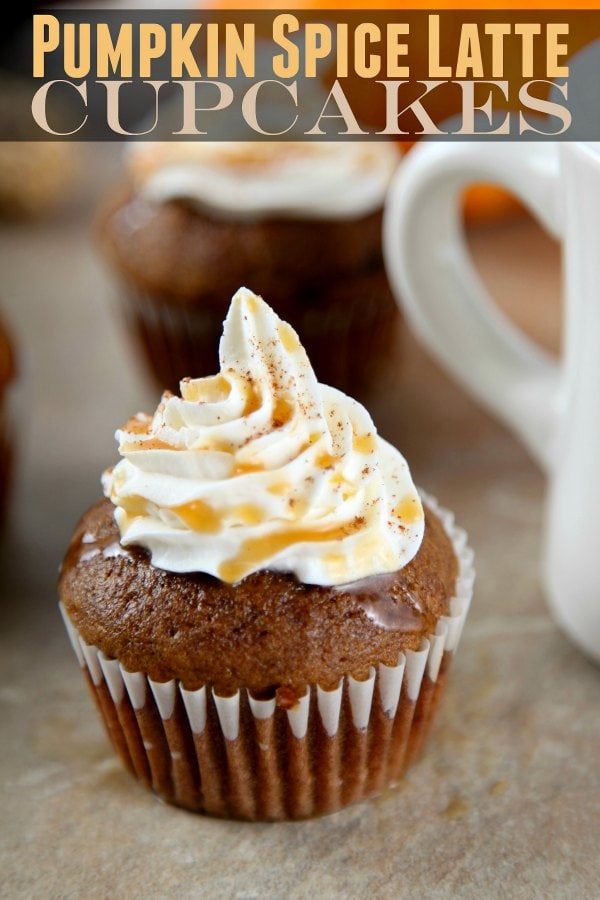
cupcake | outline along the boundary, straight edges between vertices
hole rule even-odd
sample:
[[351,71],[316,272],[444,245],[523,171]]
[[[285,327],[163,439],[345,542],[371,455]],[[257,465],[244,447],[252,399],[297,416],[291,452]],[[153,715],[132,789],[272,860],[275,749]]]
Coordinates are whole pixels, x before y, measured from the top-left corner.
[[233,142],[155,143],[134,144],[127,158],[127,179],[100,215],[98,231],[101,245],[123,283],[122,297],[126,318],[160,387],[176,390],[180,379],[190,374],[207,375],[216,370],[218,341],[229,298],[240,284],[252,284],[295,329],[306,347],[319,379],[355,396],[366,396],[390,371],[399,314],[387,282],[381,251],[382,206],[389,182],[400,158],[394,143]]
[[12,465],[13,449],[10,436],[9,395],[9,389],[15,374],[14,358],[11,340],[6,329],[0,319],[0,524],[2,524],[5,516],[9,490]]
[[418,754],[440,696],[470,600],[474,572],[465,534],[432,498],[420,499],[403,456],[379,436],[366,409],[337,389],[319,384],[296,333],[259,297],[241,288],[232,299],[220,344],[220,374],[181,382],[179,397],[166,391],[154,416],[136,414],[117,432],[121,461],[102,476],[105,497],[83,515],[61,569],[59,589],[63,614],[75,651],[113,743],[127,767],[163,799],[195,811],[253,820],[299,818],[332,811],[374,794],[399,777]]

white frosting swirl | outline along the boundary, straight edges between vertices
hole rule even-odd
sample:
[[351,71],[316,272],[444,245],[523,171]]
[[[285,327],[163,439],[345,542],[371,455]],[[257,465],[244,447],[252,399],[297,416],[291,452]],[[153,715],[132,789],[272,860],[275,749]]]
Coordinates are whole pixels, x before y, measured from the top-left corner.
[[382,206],[390,180],[400,160],[400,152],[395,144],[380,142],[141,142],[132,145],[128,161],[134,184],[146,195],[160,202],[172,199],[186,199],[220,217],[258,219],[274,215],[303,218],[343,219],[366,215]]
[[261,568],[294,573],[302,583],[336,585],[399,569],[413,558],[421,543],[424,527],[423,509],[402,454],[378,436],[372,420],[363,406],[335,389],[318,383],[295,331],[249,290],[241,287],[232,300],[220,345],[220,375],[181,382],[181,398],[166,392],[153,418],[140,414],[116,433],[123,459],[103,476],[104,491],[116,506],[115,515],[124,545],[142,545],[150,551],[153,565],[174,572],[205,572],[232,583]]

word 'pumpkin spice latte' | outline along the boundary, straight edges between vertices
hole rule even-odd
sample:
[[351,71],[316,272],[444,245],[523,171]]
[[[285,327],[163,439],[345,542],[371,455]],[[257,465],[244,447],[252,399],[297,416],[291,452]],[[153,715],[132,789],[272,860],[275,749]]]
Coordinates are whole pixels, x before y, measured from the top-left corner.
[[420,747],[466,614],[474,576],[464,534],[432,499],[423,505],[402,454],[378,436],[371,417],[361,405],[336,389],[318,383],[297,334],[259,297],[242,287],[232,300],[221,340],[219,375],[181,381],[181,397],[166,392],[153,416],[137,414],[117,432],[121,461],[103,475],[104,498],[83,515],[60,572],[60,594],[67,627],[115,745],[128,767],[163,798],[195,810],[252,819],[294,818],[329,811],[371,794],[399,776]]

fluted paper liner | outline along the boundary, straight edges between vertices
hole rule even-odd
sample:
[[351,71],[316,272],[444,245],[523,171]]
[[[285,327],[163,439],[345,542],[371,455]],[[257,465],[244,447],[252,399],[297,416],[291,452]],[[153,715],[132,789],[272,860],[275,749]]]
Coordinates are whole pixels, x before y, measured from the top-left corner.
[[291,709],[277,705],[276,699],[258,700],[243,688],[231,696],[218,696],[209,685],[190,692],[174,681],[159,684],[140,672],[127,672],[120,663],[84,641],[60,604],[66,628],[114,747],[129,770],[166,801],[191,809],[216,815],[255,820],[295,819],[329,812],[372,795],[398,780],[420,751],[442,693],[449,666],[456,650],[470,603],[474,581],[473,554],[464,531],[455,525],[453,514],[440,508],[435,499],[423,494],[428,506],[438,515],[452,541],[459,565],[455,595],[450,602],[451,615],[439,619],[435,633],[423,640],[419,649],[401,654],[395,666],[377,665],[363,682],[346,675],[333,691],[312,684]]
[[121,306],[128,329],[135,339],[144,357],[144,361],[160,386],[174,389],[182,378],[182,373],[192,371],[207,375],[212,373],[218,361],[215,349],[222,331],[226,308],[208,302],[200,304],[174,304],[161,297],[148,296],[132,287],[120,290]]
[[[327,309],[321,304],[312,309],[297,297],[296,312],[288,316],[299,334],[320,381],[335,386],[354,396],[357,389],[376,386],[381,378],[388,377],[396,342],[395,331],[399,310],[386,285],[373,291],[368,286],[351,301],[337,304],[336,309]],[[218,361],[215,351],[221,334],[227,306],[215,303],[214,298],[207,297],[204,302],[174,303],[164,296],[148,294],[128,284],[119,291],[120,305],[128,330],[135,340],[147,366],[161,388],[168,387],[175,390],[182,376],[192,371],[202,375],[212,374]],[[363,361],[363,366],[356,367],[357,357]]]

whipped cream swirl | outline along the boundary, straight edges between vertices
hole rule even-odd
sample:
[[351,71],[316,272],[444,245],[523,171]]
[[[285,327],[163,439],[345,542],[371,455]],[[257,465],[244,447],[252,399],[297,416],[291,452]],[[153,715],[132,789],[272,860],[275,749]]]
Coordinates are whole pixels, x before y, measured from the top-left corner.
[[243,287],[233,297],[220,345],[221,373],[213,377],[182,380],[180,397],[165,393],[154,417],[138,414],[116,433],[123,459],[103,476],[104,491],[116,506],[115,515],[124,545],[141,545],[150,551],[153,565],[174,572],[205,572],[233,584],[256,570],[267,569],[294,573],[302,583],[336,585],[400,569],[417,554],[424,531],[423,509],[403,456],[378,435],[367,410],[338,390],[319,384],[297,335],[262,299]]
[[390,180],[400,160],[400,152],[394,144],[386,142],[268,142],[142,142],[133,144],[129,152],[128,165],[136,187],[146,195],[159,202],[174,199],[185,199],[217,216],[252,220],[277,215],[311,218],[342,219],[366,215],[382,206]]

